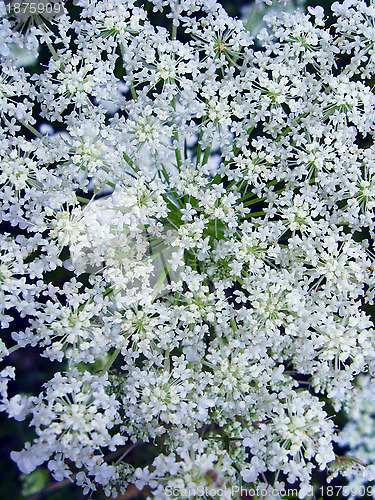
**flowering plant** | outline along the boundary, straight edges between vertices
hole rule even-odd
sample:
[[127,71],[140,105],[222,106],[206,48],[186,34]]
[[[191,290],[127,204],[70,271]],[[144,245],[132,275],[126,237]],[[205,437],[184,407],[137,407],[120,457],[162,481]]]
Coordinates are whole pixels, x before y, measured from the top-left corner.
[[[334,22],[328,26],[321,7],[268,17],[256,40],[241,20],[231,18],[215,0],[75,0],[80,18],[74,20],[66,9],[48,18],[39,13],[18,20],[16,13],[1,18],[1,219],[8,229],[0,238],[1,323],[7,329],[15,310],[29,322],[26,330],[12,332],[13,346],[0,341],[0,352],[5,363],[14,350],[32,347],[59,367],[38,395],[8,395],[7,386],[16,373],[10,363],[0,372],[1,408],[18,421],[28,417],[36,438],[11,456],[26,474],[45,462],[57,482],[70,477],[87,493],[102,484],[107,495],[115,495],[133,482],[140,489],[148,485],[155,499],[167,499],[173,489],[182,499],[200,495],[198,487],[210,487],[209,497],[240,498],[239,486],[270,486],[281,493],[287,485],[296,485],[301,499],[310,494],[314,469],[365,474],[364,480],[374,480],[372,467],[339,458],[334,443],[339,439],[331,413],[344,411],[363,388],[355,382],[358,374],[372,374],[375,366],[375,332],[365,304],[372,305],[375,292],[373,254],[375,191],[375,98],[370,84],[375,68],[374,30],[375,6],[359,0],[333,4]],[[36,58],[40,50],[48,52],[47,65],[33,74],[16,63],[13,47],[20,46]],[[150,442],[155,444],[155,460],[135,469],[126,457],[131,448]],[[57,269],[64,270],[63,279],[55,277]]]

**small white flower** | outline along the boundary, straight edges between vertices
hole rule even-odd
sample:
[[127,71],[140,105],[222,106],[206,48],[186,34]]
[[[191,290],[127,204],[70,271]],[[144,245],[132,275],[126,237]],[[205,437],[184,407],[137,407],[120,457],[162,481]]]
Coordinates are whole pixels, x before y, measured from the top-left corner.
[[257,457],[253,457],[250,463],[250,467],[245,468],[241,472],[241,476],[244,480],[246,482],[250,483],[255,482],[260,472],[264,471],[265,464],[263,460],[261,460]]

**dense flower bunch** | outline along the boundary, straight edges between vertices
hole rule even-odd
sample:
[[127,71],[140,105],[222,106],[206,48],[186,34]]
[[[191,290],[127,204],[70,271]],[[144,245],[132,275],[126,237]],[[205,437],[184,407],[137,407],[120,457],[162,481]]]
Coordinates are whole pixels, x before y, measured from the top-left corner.
[[[375,496],[375,487],[374,483],[375,479],[375,403],[374,384],[369,380],[368,376],[361,376],[358,381],[359,389],[348,405],[347,410],[349,417],[349,421],[344,427],[338,437],[337,441],[341,446],[346,447],[350,450],[350,458],[348,462],[346,457],[342,457],[338,460],[333,468],[331,477],[335,477],[340,473],[349,478],[349,482],[346,488],[351,499],[361,495]],[[358,474],[358,469],[361,469],[361,464],[366,464],[366,474]]]
[[[87,492],[101,484],[109,496],[131,483],[151,489],[153,498],[167,499],[171,489],[190,499],[200,487],[223,488],[234,499],[233,487],[268,485],[281,491],[289,484],[298,487],[301,499],[311,491],[312,472],[351,463],[336,456],[332,445],[338,437],[331,414],[349,406],[358,391],[357,376],[375,369],[375,331],[363,305],[372,304],[375,295],[373,242],[375,214],[375,96],[369,83],[374,71],[374,4],[359,0],[333,4],[334,24],[327,28],[322,7],[270,17],[255,41],[242,21],[230,18],[215,0],[75,0],[76,21],[65,11],[54,19],[20,25],[13,17],[3,16],[0,33],[1,69],[0,94],[1,218],[7,230],[0,238],[1,322],[8,328],[14,311],[29,320],[26,330],[12,333],[13,345],[0,344],[2,359],[18,348],[33,348],[62,367],[37,395],[7,396],[7,384],[16,374],[10,363],[0,373],[1,408],[20,421],[30,416],[36,439],[11,456],[26,474],[45,462],[55,479],[72,478]],[[39,49],[49,54],[47,64],[33,75],[18,65],[11,48],[17,44],[36,57]],[[134,470],[126,456],[132,446],[154,442],[156,459]],[[56,278],[59,268],[65,279]]]

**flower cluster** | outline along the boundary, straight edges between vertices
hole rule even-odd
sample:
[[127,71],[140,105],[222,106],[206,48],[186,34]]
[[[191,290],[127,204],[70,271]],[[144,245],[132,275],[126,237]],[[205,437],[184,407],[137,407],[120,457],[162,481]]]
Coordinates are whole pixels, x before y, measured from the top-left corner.
[[[61,368],[38,395],[7,396],[7,383],[17,375],[10,363],[0,373],[1,408],[20,421],[29,415],[37,437],[12,457],[26,474],[45,462],[55,479],[72,478],[88,492],[101,484],[109,496],[131,484],[152,489],[154,498],[167,499],[170,490],[184,492],[207,486],[271,485],[281,491],[286,484],[298,486],[300,499],[310,494],[314,470],[331,468],[338,462],[332,445],[337,438],[332,415],[351,404],[358,374],[375,371],[375,329],[365,306],[373,304],[375,294],[373,241],[375,216],[375,97],[372,89],[375,4],[359,0],[333,4],[333,25],[328,27],[322,7],[269,15],[256,40],[241,20],[231,18],[215,0],[75,0],[78,21],[68,11],[43,24],[27,24],[20,33],[6,16],[1,19],[0,50],[3,59],[0,92],[1,219],[6,229],[0,240],[1,322],[7,328],[15,311],[28,320],[25,330],[12,332],[13,345],[0,344],[2,360],[18,348],[34,348]],[[39,49],[49,56],[41,71],[31,74],[16,62],[14,43],[36,57]],[[127,462],[132,447],[154,442],[157,457],[135,469]]]
[[355,395],[346,409],[349,419],[348,423],[344,427],[336,439],[340,446],[348,448],[347,455],[342,457],[331,464],[331,478],[336,477],[339,473],[345,475],[348,479],[348,489],[351,493],[350,498],[354,498],[361,489],[368,492],[373,497],[375,497],[375,493],[373,485],[375,480],[375,445],[374,436],[375,420],[374,422],[375,410],[374,387],[368,376],[361,375],[358,380],[358,386]]
[[[48,463],[48,467],[58,482],[72,474],[63,460],[69,459],[79,468],[86,467],[94,477],[95,482],[106,485],[115,472],[115,467],[106,463],[98,451],[102,446],[112,451],[119,445],[124,444],[125,438],[117,434],[111,435],[109,431],[120,419],[117,409],[119,405],[114,396],[108,396],[105,389],[109,384],[107,373],[102,376],[94,376],[87,372],[79,373],[76,368],[65,375],[58,373],[46,385],[46,393],[36,398],[30,398],[28,411],[32,414],[31,424],[38,428],[38,437],[32,445],[26,443],[25,449],[20,452],[12,452],[12,458],[16,461],[23,472],[30,473],[38,465],[53,457]],[[77,479],[83,484],[91,485],[84,472],[80,472]],[[6,404],[8,411],[11,415],[16,402],[15,397]]]

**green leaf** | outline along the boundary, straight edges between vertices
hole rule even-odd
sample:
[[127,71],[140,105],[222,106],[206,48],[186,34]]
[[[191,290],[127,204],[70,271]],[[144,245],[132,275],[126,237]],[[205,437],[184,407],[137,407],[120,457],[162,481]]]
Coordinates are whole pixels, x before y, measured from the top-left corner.
[[39,492],[45,488],[49,480],[49,474],[46,469],[38,468],[29,475],[21,474],[22,488],[22,495],[26,497],[33,495]]

